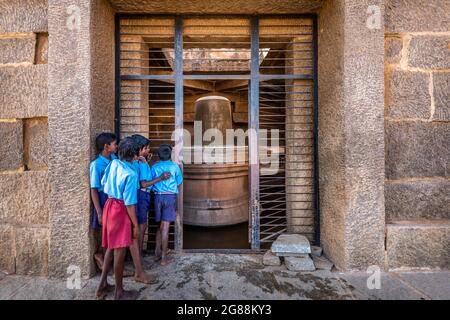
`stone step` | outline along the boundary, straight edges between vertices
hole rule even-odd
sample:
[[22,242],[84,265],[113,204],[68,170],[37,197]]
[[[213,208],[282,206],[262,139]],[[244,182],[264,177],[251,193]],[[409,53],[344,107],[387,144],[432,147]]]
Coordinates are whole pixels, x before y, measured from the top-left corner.
[[272,243],[271,251],[277,254],[278,253],[285,255],[294,254],[307,254],[311,253],[311,249],[309,241],[305,236],[298,234],[282,234]]
[[305,255],[297,257],[285,257],[284,260],[286,266],[288,270],[293,271],[315,271],[315,266],[313,260],[310,258],[308,254],[305,254]]
[[387,224],[386,239],[387,265],[390,270],[401,269],[418,269],[425,268],[450,269],[450,219],[428,220],[421,219],[419,220],[397,221]]

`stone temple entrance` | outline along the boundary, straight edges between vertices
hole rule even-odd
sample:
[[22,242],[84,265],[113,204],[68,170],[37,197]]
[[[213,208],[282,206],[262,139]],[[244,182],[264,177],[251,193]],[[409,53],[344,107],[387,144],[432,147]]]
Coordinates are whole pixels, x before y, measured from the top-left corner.
[[[263,37],[264,32],[273,33],[274,28],[265,28],[264,21],[276,14],[295,19],[294,14],[311,14],[311,19],[317,18],[317,51],[317,75],[312,69],[310,76],[316,79],[291,79],[284,66],[280,72],[266,73],[261,70],[269,61],[287,63],[287,57],[268,57],[257,61],[250,59],[251,70],[260,71],[232,74],[240,80],[246,80],[249,91],[247,114],[249,127],[261,127],[263,122],[262,99],[281,100],[281,92],[272,92],[265,97],[261,95],[263,89],[283,88],[286,100],[311,100],[310,95],[301,93],[305,98],[294,98],[294,93],[288,94],[286,88],[303,85],[306,91],[319,83],[317,90],[310,91],[318,100],[318,144],[319,162],[314,163],[314,173],[320,176],[320,214],[316,201],[312,202],[317,216],[313,222],[308,208],[302,207],[307,195],[299,195],[292,207],[271,208],[261,201],[249,203],[251,229],[248,237],[254,250],[263,247],[263,239],[278,228],[296,227],[288,231],[299,232],[315,238],[320,234],[320,243],[328,257],[342,270],[364,269],[373,264],[383,266],[385,262],[384,143],[384,96],[383,91],[384,69],[384,25],[379,29],[366,28],[368,5],[384,8],[384,1],[331,1],[313,0],[291,1],[241,0],[199,2],[132,0],[48,0],[48,31],[49,35],[48,76],[48,127],[49,145],[48,182],[50,186],[48,228],[48,241],[43,243],[41,251],[48,258],[48,276],[66,278],[69,266],[78,266],[85,277],[94,273],[93,254],[95,249],[93,236],[89,231],[90,206],[88,165],[95,154],[93,141],[100,132],[120,129],[123,137],[126,127],[124,114],[133,122],[149,132],[150,115],[147,111],[150,99],[162,100],[148,94],[150,85],[174,94],[175,98],[164,112],[172,111],[172,121],[157,126],[170,126],[170,133],[175,128],[183,128],[188,108],[183,101],[187,86],[197,85],[207,74],[183,72],[183,64],[175,58],[182,56],[188,41],[177,30],[174,16],[206,18],[208,14],[245,19],[251,30],[254,15],[259,15],[259,37],[250,36],[258,41],[259,49],[284,50],[265,46],[283,35]],[[174,64],[169,73],[163,74],[165,63],[149,73],[146,43],[130,43],[131,49],[116,45],[115,38],[120,38],[120,18],[125,14],[165,14],[170,26],[149,28],[150,32],[162,34],[161,38],[153,37],[155,41],[170,41],[167,48],[174,51]],[[282,196],[289,197],[297,192],[308,192],[309,186],[303,183],[307,164],[296,162],[297,169],[287,167],[290,161],[286,162]],[[249,166],[249,199],[264,199],[266,191],[260,169]],[[183,249],[183,230],[181,218],[172,230],[172,245],[179,250]],[[264,206],[272,211],[291,212],[297,215],[268,216],[267,220],[281,216],[286,222],[263,223]],[[126,69],[120,59],[121,50],[132,50],[134,60],[126,62],[130,68]],[[248,140],[249,154],[258,155],[256,140]],[[293,136],[313,139],[313,131],[306,129]],[[137,109],[124,111],[113,106],[121,103]],[[309,230],[319,223],[320,216],[320,232],[313,235]],[[66,153],[72,149],[77,150],[68,164]],[[289,135],[287,131],[285,156],[295,156],[288,151]],[[117,92],[131,91],[126,102]],[[70,24],[75,13],[80,23]],[[305,115],[295,114],[284,118],[294,119]],[[130,33],[129,37],[139,37],[141,33]],[[251,55],[259,57],[259,51],[250,51]],[[299,148],[300,138],[291,144]],[[171,60],[160,53],[158,59]],[[177,28],[185,28],[186,24],[181,23]],[[219,81],[238,81],[224,78]],[[255,100],[260,108],[253,108]],[[276,114],[270,115],[269,119],[275,119]],[[276,65],[266,65],[273,70]],[[305,104],[309,101],[294,101]]]
[[[116,131],[120,138],[138,133],[151,139],[154,155],[160,143],[174,144],[174,158],[184,169],[184,185],[179,197],[179,217],[172,230],[172,247],[179,249],[258,249],[268,247],[281,233],[292,232],[304,234],[312,241],[318,242],[318,191],[316,170],[317,160],[317,100],[314,93],[316,45],[315,16],[269,17],[223,16],[207,17],[134,16],[118,15],[116,29],[117,67],[120,72],[115,94],[121,98],[116,100]],[[151,220],[148,235],[148,250],[154,245],[156,225]]]

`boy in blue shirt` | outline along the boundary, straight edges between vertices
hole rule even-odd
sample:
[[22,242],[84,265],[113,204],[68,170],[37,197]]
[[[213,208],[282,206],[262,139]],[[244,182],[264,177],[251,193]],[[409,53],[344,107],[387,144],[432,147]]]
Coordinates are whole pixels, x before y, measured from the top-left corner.
[[100,284],[96,292],[97,298],[104,298],[108,292],[107,276],[112,266],[114,271],[115,281],[115,299],[136,299],[138,295],[137,291],[125,291],[122,284],[126,248],[132,245],[134,239],[139,239],[139,228],[135,211],[135,207],[137,203],[137,189],[138,177],[132,166],[133,161],[137,159],[138,155],[138,149],[133,139],[127,138],[119,143],[119,158],[112,161],[105,171],[102,181],[103,190],[108,196],[103,212],[102,227],[102,245],[106,249]]
[[[101,133],[96,138],[95,143],[97,151],[99,154],[97,158],[90,163],[90,190],[93,206],[93,210],[91,227],[95,230],[101,231],[102,217],[102,213],[104,205],[107,199],[107,195],[103,191],[101,183],[105,170],[112,160],[118,158],[114,155],[117,151],[117,141],[116,136],[112,133]],[[97,265],[100,270],[103,264],[103,253],[101,249],[101,242],[100,242],[94,256]]]
[[140,254],[142,255],[144,236],[148,223],[148,214],[151,199],[150,192],[154,184],[170,177],[170,173],[164,172],[159,176],[152,179],[151,169],[147,161],[147,158],[150,153],[150,140],[141,135],[136,134],[136,135],[131,136],[135,141],[139,149],[139,159],[133,162],[133,166],[138,175],[139,183],[137,187],[138,189],[138,200],[136,208],[136,213],[140,230],[140,236],[138,244]]
[[157,260],[161,260],[161,265],[166,265],[172,261],[168,257],[168,236],[170,223],[176,221],[176,214],[178,187],[182,184],[183,180],[182,173],[180,167],[171,161],[172,147],[166,144],[160,146],[158,153],[160,160],[151,167],[152,177],[157,177],[166,172],[170,172],[170,177],[167,179],[154,184],[153,188],[155,195],[155,219],[157,223],[160,223],[157,233],[155,255]]

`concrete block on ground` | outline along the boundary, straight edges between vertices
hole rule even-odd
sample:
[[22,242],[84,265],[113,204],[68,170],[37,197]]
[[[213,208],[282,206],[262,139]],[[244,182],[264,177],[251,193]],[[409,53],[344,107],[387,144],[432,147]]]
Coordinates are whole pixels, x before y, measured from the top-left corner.
[[323,250],[321,247],[317,246],[311,246],[311,254],[312,256],[316,256],[318,257],[322,256]]
[[332,267],[333,269],[334,264],[324,256],[318,256],[312,255],[312,258],[316,269],[323,270],[331,271]]
[[297,257],[285,257],[284,260],[286,266],[288,270],[293,271],[315,271],[315,267],[313,261],[309,256],[310,255],[306,254],[305,255]]
[[267,266],[279,266],[281,265],[281,261],[279,257],[272,252],[272,251],[269,250],[264,254],[263,259],[263,264]]
[[311,253],[311,250],[309,240],[305,236],[298,234],[282,234],[273,242],[271,250],[275,253],[296,254],[307,254]]

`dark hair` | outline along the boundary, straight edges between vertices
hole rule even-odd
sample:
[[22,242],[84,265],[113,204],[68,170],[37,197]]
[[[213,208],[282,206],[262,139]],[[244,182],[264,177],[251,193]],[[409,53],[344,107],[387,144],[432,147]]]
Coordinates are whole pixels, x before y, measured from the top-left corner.
[[104,149],[105,144],[110,144],[114,141],[117,140],[116,135],[112,133],[105,132],[100,134],[96,137],[95,143],[98,153],[101,153]]
[[167,144],[161,144],[158,151],[159,158],[164,161],[172,159],[171,158],[172,150],[172,146]]
[[133,160],[134,156],[139,154],[139,149],[135,141],[135,140],[130,137],[127,137],[122,140],[119,144],[118,148],[118,152],[120,160],[130,161]]
[[135,140],[136,144],[137,144],[139,149],[141,149],[148,145],[150,145],[150,140],[143,136],[138,134],[134,134],[136,135],[132,135],[131,138]]

